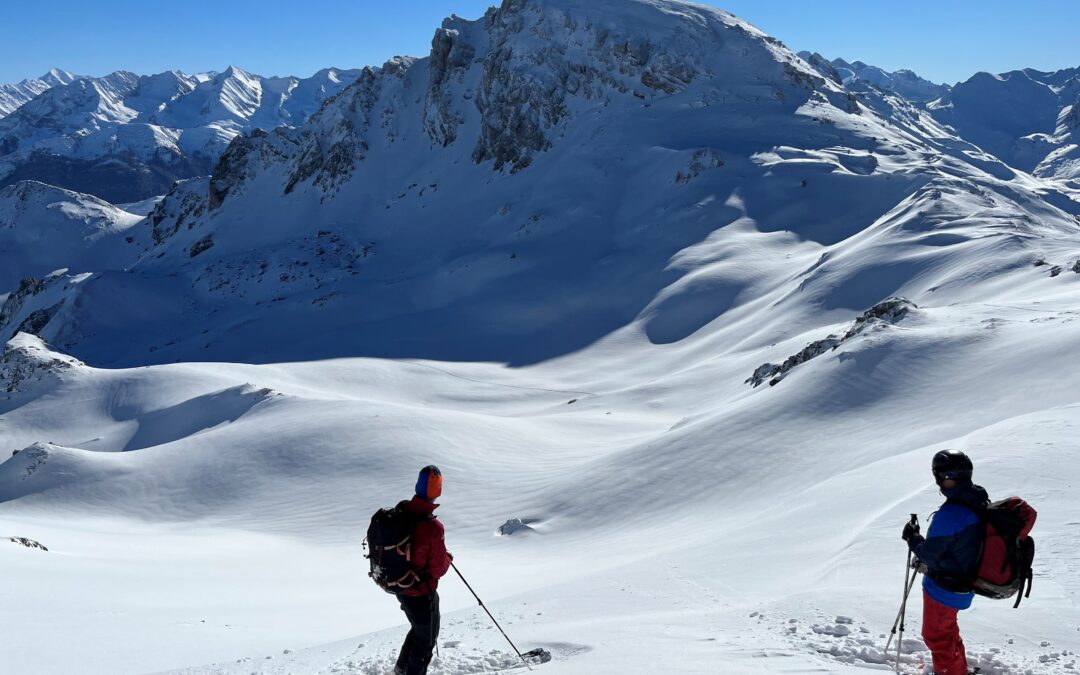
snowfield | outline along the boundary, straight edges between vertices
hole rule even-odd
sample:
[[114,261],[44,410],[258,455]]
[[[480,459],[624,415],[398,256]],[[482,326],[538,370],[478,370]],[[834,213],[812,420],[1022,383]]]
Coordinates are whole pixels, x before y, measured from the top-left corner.
[[[885,633],[899,604],[902,545],[897,532],[910,511],[926,517],[939,501],[927,476],[927,457],[939,446],[962,447],[976,459],[978,480],[998,496],[1019,493],[1040,508],[1034,595],[1015,612],[1009,603],[980,600],[961,617],[970,652],[989,673],[1067,673],[1077,646],[1075,531],[1071,507],[1080,406],[1061,369],[1075,343],[1077,311],[1012,300],[1004,307],[927,310],[916,326],[887,330],[807,363],[777,386],[750,389],[740,377],[755,363],[753,353],[689,364],[627,339],[550,364],[517,371],[499,366],[363,360],[264,366],[185,364],[118,371],[38,368],[34,401],[3,408],[4,440],[13,448],[48,437],[0,465],[0,487],[6,499],[0,531],[43,542],[49,552],[9,546],[0,550],[11,579],[4,610],[21,637],[5,657],[16,672],[151,672],[199,661],[215,664],[178,672],[386,673],[403,632],[397,604],[367,580],[360,541],[369,511],[408,495],[412,466],[433,460],[448,476],[442,516],[459,566],[522,649],[543,646],[553,651],[552,672],[727,672],[855,672],[881,664]],[[446,619],[435,673],[472,673],[513,665],[512,654],[456,578],[442,584]],[[610,359],[629,364],[666,360],[669,373],[648,378],[593,367]],[[917,608],[908,619],[910,673],[922,659]],[[495,533],[511,517],[529,524],[507,537]]]
[[[397,602],[369,581],[361,542],[371,513],[410,496],[418,468],[433,462],[446,476],[440,514],[457,565],[520,649],[550,649],[543,673],[858,673],[893,670],[884,642],[901,602],[902,524],[916,511],[924,524],[941,501],[928,469],[935,450],[964,449],[993,499],[1019,494],[1038,510],[1034,591],[1021,606],[979,598],[959,617],[970,660],[986,675],[1066,675],[1080,668],[1080,527],[1075,508],[1080,449],[1080,190],[1068,180],[1011,166],[900,96],[866,83],[849,90],[733,15],[673,0],[508,0],[480,20],[447,19],[426,59],[399,58],[363,73],[302,126],[234,140],[213,177],[180,182],[163,198],[121,207],[37,183],[18,183],[0,194],[0,554],[4,673],[121,675],[126,673],[388,675],[406,629]],[[433,675],[527,671],[453,572],[441,584],[443,623]],[[909,606],[901,672],[926,673],[917,591]]]

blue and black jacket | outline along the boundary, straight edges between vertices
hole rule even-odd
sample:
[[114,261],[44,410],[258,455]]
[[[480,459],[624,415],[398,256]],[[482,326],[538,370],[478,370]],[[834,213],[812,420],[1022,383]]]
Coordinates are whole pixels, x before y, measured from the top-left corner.
[[977,570],[985,532],[984,526],[974,508],[985,508],[990,501],[983,487],[967,482],[942,491],[948,500],[932,518],[926,537],[916,536],[910,540],[909,545],[913,553],[927,568],[922,588],[937,602],[956,609],[968,609],[974,596],[969,587]]

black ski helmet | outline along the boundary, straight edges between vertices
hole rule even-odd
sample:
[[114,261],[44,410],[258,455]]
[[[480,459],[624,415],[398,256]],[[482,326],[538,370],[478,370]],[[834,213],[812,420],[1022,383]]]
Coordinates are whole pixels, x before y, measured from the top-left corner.
[[936,482],[939,486],[946,480],[951,480],[959,482],[971,482],[973,471],[973,465],[970,459],[964,452],[953,449],[946,449],[938,452],[934,455],[932,462],[932,471]]

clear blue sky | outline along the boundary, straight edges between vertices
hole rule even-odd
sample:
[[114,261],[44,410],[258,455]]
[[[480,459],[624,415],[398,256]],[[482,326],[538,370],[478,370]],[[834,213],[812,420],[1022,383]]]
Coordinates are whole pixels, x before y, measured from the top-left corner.
[[[394,54],[427,56],[434,28],[451,12],[470,19],[479,17],[495,0],[164,0],[4,0],[1,15],[4,23],[0,45],[0,84],[40,75],[53,66],[96,77],[121,68],[144,74],[176,69],[191,73],[235,65],[263,75],[308,75],[325,66],[350,67],[378,65]],[[901,3],[876,0],[715,0],[708,3],[729,10],[785,42],[791,49],[817,51],[831,58],[861,60],[890,70],[909,68],[933,81],[954,83],[980,70],[999,72],[1025,67],[1048,70],[1080,66],[1080,0],[909,0]]]

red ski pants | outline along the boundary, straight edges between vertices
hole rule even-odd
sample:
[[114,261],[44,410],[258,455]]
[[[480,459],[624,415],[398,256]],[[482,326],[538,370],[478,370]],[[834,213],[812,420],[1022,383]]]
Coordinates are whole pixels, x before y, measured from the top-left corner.
[[964,645],[960,635],[957,619],[958,610],[942,604],[933,599],[924,590],[923,618],[922,637],[927,647],[931,652],[935,675],[967,675],[968,671]]

